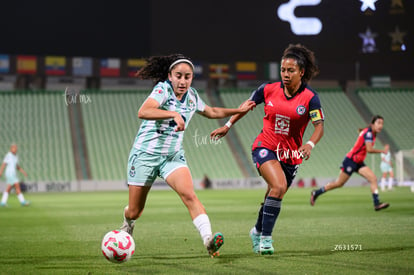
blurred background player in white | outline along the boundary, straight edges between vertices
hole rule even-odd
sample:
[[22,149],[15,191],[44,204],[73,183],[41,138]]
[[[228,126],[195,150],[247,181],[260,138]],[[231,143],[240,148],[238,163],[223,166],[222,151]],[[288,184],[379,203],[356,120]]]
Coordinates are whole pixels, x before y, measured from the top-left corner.
[[392,190],[393,186],[394,176],[391,158],[391,152],[389,151],[386,153],[381,153],[381,161],[380,168],[382,172],[382,176],[380,184],[382,192],[386,190],[386,187],[387,175],[389,175],[387,188],[388,190]]
[[21,191],[19,180],[17,176],[17,170],[21,172],[27,178],[27,173],[23,169],[23,168],[19,166],[18,162],[17,149],[17,144],[12,144],[9,151],[6,155],[1,166],[0,171],[0,178],[5,169],[6,185],[6,189],[3,193],[0,205],[3,207],[7,206],[8,197],[11,190],[13,186],[14,186],[18,200],[22,206],[28,206],[30,203],[26,201],[22,192]]
[[143,79],[152,79],[156,84],[148,98],[141,106],[138,112],[138,117],[143,120],[137,134],[129,156],[128,167],[129,203],[124,212],[124,223],[120,229],[132,234],[135,222],[142,214],[149,191],[157,176],[162,177],[173,190],[178,194],[188,210],[192,220],[199,233],[208,252],[212,256],[216,256],[224,240],[222,233],[218,232],[213,235],[209,218],[204,207],[195,193],[191,174],[186,162],[184,151],[182,145],[185,131],[192,117],[196,112],[208,118],[222,118],[247,111],[255,105],[253,101],[248,101],[242,106],[236,109],[219,108],[206,105],[200,97],[197,91],[191,86],[194,75],[194,66],[188,58],[182,55],[174,54],[175,55],[150,57],[146,65],[137,72],[137,76]]

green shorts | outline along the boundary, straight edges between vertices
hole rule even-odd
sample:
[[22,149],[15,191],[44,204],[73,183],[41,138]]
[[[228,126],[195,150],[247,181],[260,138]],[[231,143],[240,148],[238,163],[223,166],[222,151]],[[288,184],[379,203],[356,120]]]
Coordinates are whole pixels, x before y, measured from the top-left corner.
[[179,168],[184,167],[188,167],[185,158],[183,149],[172,155],[168,156],[148,154],[148,153],[132,148],[129,157],[128,162],[127,175],[128,181],[128,185],[145,186],[151,186],[157,177],[158,176],[165,180],[172,172]]

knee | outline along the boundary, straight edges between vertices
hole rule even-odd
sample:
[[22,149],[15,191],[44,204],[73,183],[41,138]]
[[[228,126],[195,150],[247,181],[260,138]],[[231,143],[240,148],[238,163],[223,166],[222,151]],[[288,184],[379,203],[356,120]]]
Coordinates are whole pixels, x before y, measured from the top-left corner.
[[277,186],[272,186],[270,192],[269,191],[269,196],[278,198],[282,198],[286,192],[287,190],[287,186],[279,185],[275,185]]
[[198,199],[195,193],[193,192],[190,192],[186,193],[180,194],[180,196],[183,202],[187,205],[187,204],[191,204],[197,202],[198,200]]

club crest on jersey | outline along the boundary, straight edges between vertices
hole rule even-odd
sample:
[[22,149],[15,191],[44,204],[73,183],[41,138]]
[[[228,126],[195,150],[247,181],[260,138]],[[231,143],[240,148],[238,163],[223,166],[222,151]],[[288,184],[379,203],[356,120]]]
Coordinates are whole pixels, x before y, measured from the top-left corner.
[[261,158],[265,158],[268,154],[268,150],[266,149],[262,149],[259,151],[259,155]]
[[129,174],[131,177],[134,177],[136,173],[135,167],[133,165],[130,169]]
[[188,102],[189,106],[189,109],[192,110],[195,108],[195,104],[193,100],[190,99]]
[[301,115],[305,114],[306,110],[306,107],[302,105],[299,105],[296,109],[297,114]]
[[278,114],[276,114],[275,123],[275,133],[278,134],[288,135],[289,134],[290,124],[290,117],[285,116]]

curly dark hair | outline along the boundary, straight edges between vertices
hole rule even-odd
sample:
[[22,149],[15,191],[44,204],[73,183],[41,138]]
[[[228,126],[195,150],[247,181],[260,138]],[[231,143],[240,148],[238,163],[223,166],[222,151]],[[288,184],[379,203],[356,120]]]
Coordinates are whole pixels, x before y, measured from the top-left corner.
[[290,44],[285,50],[283,54],[282,59],[291,58],[296,60],[298,65],[300,69],[304,69],[304,74],[302,77],[302,81],[306,83],[319,73],[319,69],[316,63],[316,60],[313,52],[304,46],[300,44]]
[[139,70],[138,70],[135,76],[141,79],[151,79],[156,83],[164,81],[168,79],[169,68],[171,64],[175,61],[179,59],[187,59],[191,61],[189,58],[181,54],[173,54],[166,56],[154,56],[146,58],[147,64]]

